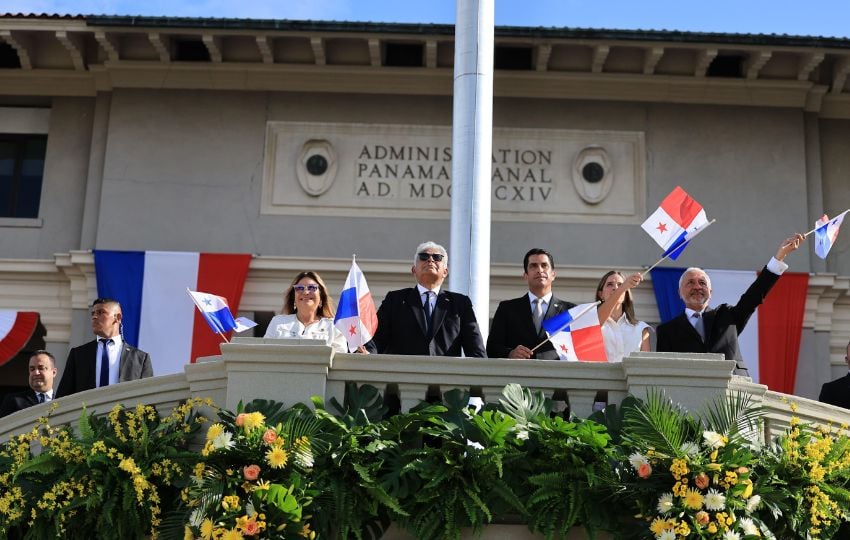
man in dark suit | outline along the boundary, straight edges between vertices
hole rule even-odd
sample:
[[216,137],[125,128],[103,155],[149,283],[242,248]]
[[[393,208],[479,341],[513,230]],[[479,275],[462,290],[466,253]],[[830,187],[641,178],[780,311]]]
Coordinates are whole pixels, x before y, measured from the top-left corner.
[[528,293],[518,298],[500,302],[494,316],[487,343],[487,353],[490,358],[543,359],[559,360],[559,357],[551,342],[547,341],[533,353],[531,349],[548,339],[541,325],[542,321],[554,316],[575,306],[575,304],[558,299],[552,294],[552,284],[555,278],[554,261],[552,255],[544,249],[534,248],[526,253],[523,262],[524,270],[523,277],[528,285]]
[[52,354],[44,350],[38,350],[29,358],[29,374],[28,381],[30,388],[26,391],[10,394],[5,397],[0,405],[0,417],[2,417],[37,404],[53,400],[53,384],[56,373],[55,359]]
[[736,305],[723,304],[713,309],[708,308],[712,290],[710,280],[701,268],[689,268],[682,275],[679,282],[679,294],[686,306],[685,313],[657,327],[657,351],[662,352],[722,353],[726,358],[736,360],[735,374],[748,375],[739,347],[738,338],[756,308],[760,305],[780,276],[789,267],[783,261],[788,254],[798,248],[805,239],[802,235],[796,234],[783,241],[776,254],[762,270],[754,282],[744,293]]
[[122,316],[121,307],[118,301],[111,299],[99,298],[94,301],[91,311],[92,329],[97,339],[75,348],[70,351],[57,392],[59,398],[78,392],[117,383],[153,376],[151,360],[149,355],[125,342],[120,332]]
[[[845,408],[850,409],[850,373],[838,379],[823,384],[818,400],[821,402]],[[850,370],[850,343],[848,343],[845,356],[845,361]]]
[[444,356],[461,356],[461,352],[468,357],[487,357],[470,298],[461,294],[440,289],[448,273],[446,248],[432,242],[426,242],[417,247],[412,272],[417,282],[416,287],[392,291],[387,294],[377,312],[378,326],[376,333],[365,349],[372,353]]

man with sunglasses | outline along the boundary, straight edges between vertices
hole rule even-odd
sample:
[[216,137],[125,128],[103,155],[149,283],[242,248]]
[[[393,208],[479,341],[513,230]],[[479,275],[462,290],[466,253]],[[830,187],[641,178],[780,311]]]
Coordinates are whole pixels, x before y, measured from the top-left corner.
[[484,345],[470,299],[464,295],[443,290],[442,285],[448,274],[447,253],[444,247],[429,241],[418,246],[411,271],[417,282],[415,287],[393,291],[387,294],[378,310],[378,328],[373,339],[366,347],[370,353],[442,356],[460,357],[462,352],[466,357],[486,357]]
[[149,355],[125,342],[121,330],[122,312],[120,303],[116,300],[105,298],[98,298],[93,303],[91,310],[91,326],[96,339],[83,345],[71,349],[57,391],[57,397],[62,397],[79,392],[112,384],[149,377],[153,375],[152,363]]
[[[559,299],[552,294],[552,284],[555,278],[554,261],[550,252],[540,248],[533,248],[526,253],[523,262],[524,269],[523,278],[528,285],[528,292],[519,298],[500,302],[494,315],[487,343],[487,355],[492,358],[533,359],[544,359],[559,360],[558,355],[542,327],[542,321],[558,314],[576,305]],[[532,351],[539,343],[544,343],[537,349]]]

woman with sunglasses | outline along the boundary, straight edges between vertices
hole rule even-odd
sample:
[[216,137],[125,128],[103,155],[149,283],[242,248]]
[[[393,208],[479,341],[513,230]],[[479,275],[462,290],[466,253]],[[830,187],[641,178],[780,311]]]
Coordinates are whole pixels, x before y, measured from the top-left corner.
[[624,356],[636,351],[649,351],[651,327],[645,322],[637,320],[634,313],[634,306],[630,289],[638,285],[642,280],[641,274],[637,273],[625,278],[620,272],[612,270],[606,273],[599,281],[596,291],[596,300],[602,302],[598,309],[599,321],[601,326],[608,362],[621,362]]
[[343,334],[334,325],[334,309],[333,302],[321,277],[314,271],[303,271],[298,274],[286,292],[282,310],[283,314],[275,316],[269,324],[265,337],[270,338],[290,338],[321,339],[338,352],[348,352],[347,343]]

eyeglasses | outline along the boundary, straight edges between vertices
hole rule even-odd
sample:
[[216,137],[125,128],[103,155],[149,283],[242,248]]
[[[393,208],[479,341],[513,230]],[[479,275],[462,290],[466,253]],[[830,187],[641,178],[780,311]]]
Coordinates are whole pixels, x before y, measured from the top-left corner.
[[444,255],[437,253],[426,253],[418,253],[418,259],[421,261],[425,261],[432,260],[436,262],[440,262],[444,259]]
[[305,285],[294,285],[293,288],[296,292],[301,293],[307,291],[312,292],[316,292],[319,290],[319,286],[315,284]]

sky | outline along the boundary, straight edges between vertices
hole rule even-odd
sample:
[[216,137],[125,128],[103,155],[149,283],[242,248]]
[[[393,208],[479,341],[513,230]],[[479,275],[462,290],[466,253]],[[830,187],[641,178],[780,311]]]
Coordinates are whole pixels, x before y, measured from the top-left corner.
[[[846,0],[495,0],[496,25],[647,30],[671,30],[705,32],[782,34],[804,36],[850,37],[850,1]],[[453,24],[455,17],[455,0],[447,0],[161,0],[0,0],[0,13],[30,13],[124,15],[344,21],[357,22],[437,23]]]

